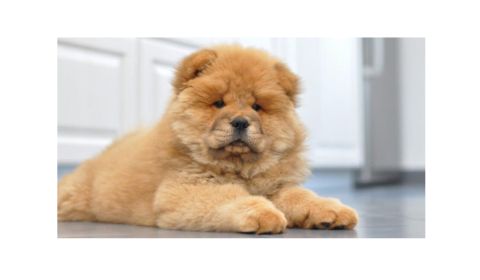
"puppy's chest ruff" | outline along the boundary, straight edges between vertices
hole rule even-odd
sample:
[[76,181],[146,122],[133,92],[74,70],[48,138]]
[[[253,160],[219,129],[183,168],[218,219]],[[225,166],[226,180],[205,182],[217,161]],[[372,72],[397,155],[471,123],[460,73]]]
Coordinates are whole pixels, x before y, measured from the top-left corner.
[[274,192],[279,186],[279,183],[274,180],[267,180],[261,177],[257,177],[249,179],[243,178],[236,174],[226,174],[224,175],[215,175],[210,179],[216,184],[237,184],[242,186],[250,193],[254,195],[267,195]]
[[259,176],[252,178],[244,178],[238,174],[232,173],[217,174],[213,172],[207,171],[209,172],[202,172],[195,175],[191,174],[187,175],[190,180],[185,177],[184,178],[191,182],[189,183],[200,184],[216,184],[220,185],[229,184],[234,184],[243,186],[248,192],[254,195],[267,195],[276,191],[280,184],[278,181],[270,179],[268,180]]

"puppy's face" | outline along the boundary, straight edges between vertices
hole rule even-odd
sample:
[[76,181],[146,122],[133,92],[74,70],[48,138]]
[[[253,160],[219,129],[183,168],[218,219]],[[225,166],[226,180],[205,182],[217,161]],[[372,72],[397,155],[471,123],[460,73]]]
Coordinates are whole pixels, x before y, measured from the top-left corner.
[[246,49],[235,46],[226,46],[208,50],[204,50],[187,57],[178,69],[174,85],[177,97],[173,100],[173,128],[179,139],[188,147],[194,158],[207,162],[214,160],[245,162],[253,162],[263,157],[274,154],[278,156],[294,147],[299,140],[299,124],[295,111],[295,96],[297,92],[297,78],[282,64],[265,53],[254,49]]

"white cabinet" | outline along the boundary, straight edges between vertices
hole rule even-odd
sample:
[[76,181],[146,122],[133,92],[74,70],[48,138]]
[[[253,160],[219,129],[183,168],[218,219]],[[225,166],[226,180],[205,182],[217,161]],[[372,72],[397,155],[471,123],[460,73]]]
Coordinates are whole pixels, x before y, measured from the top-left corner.
[[234,42],[267,50],[281,58],[301,77],[303,90],[299,112],[309,131],[308,144],[310,148],[309,157],[311,164],[316,167],[355,167],[360,165],[362,161],[361,72],[359,43],[357,39],[299,39],[251,38],[171,38],[167,39],[59,39],[58,45],[58,164],[75,164],[97,153],[107,145],[117,136],[137,126],[152,124],[162,116],[171,94],[171,82],[176,64],[184,57],[199,48],[218,43],[230,43]]
[[152,124],[160,118],[168,103],[172,93],[172,89],[171,82],[173,78],[175,68],[182,58],[195,51],[195,47],[189,47],[169,41],[155,40],[139,40],[140,50],[139,56],[140,60],[139,74],[140,80],[139,86],[140,114],[140,119],[143,124]]
[[359,166],[363,163],[362,126],[363,115],[362,94],[362,65],[360,53],[360,41],[356,39],[297,39],[294,53],[295,71],[301,77],[303,88],[299,113],[308,128],[309,159],[312,165],[319,167],[354,167]]
[[136,67],[137,61],[136,41],[132,39],[59,39],[58,44],[58,102],[57,106],[58,122],[58,162],[63,163],[76,163],[97,153],[111,142],[113,138],[135,126],[138,120],[137,115],[136,97],[137,75]]

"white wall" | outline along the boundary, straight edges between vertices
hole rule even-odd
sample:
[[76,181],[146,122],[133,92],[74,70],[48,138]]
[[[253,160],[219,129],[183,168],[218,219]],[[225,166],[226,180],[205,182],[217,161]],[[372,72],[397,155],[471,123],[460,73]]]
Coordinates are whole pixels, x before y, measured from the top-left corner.
[[420,170],[425,168],[425,40],[422,38],[406,38],[400,40],[399,47],[399,68],[400,80],[399,84],[401,109],[400,113],[401,145],[402,149],[401,158],[401,162],[403,170]]

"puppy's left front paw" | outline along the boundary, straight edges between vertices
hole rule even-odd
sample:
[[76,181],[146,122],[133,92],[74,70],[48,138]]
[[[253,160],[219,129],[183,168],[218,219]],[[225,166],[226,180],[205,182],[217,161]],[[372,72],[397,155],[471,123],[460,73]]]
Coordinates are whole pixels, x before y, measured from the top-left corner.
[[293,226],[298,226],[304,228],[331,229],[352,229],[358,224],[358,215],[355,210],[341,203],[338,199],[326,198],[318,198],[305,204],[301,215],[296,217],[295,221],[292,221]]

